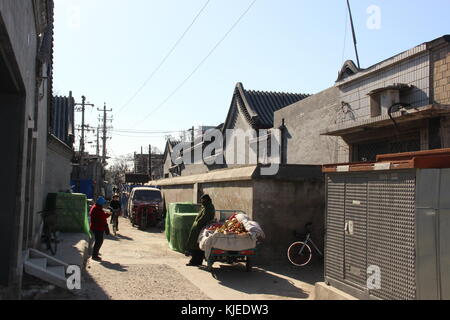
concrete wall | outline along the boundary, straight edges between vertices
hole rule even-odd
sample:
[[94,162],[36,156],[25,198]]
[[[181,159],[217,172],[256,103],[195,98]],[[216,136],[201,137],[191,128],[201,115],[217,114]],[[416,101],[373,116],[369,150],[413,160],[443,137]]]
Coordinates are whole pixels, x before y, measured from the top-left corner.
[[331,87],[304,100],[275,112],[274,128],[279,128],[285,120],[286,130],[283,139],[283,151],[285,155],[285,160],[287,164],[311,164],[318,165],[330,163],[344,162],[348,161],[348,145],[339,137],[320,136],[320,132],[325,130],[328,127],[335,124],[337,120],[336,116],[340,108],[340,93],[337,88]]
[[198,201],[193,198],[195,198],[194,193],[194,186],[192,184],[188,185],[166,186],[162,188],[164,200],[167,207],[169,203],[184,202],[192,202],[196,203]]
[[208,166],[204,165],[206,164],[195,163],[193,164],[185,164],[185,168],[182,172],[182,176],[187,176],[205,173],[209,172]]
[[286,252],[291,243],[301,240],[294,236],[294,231],[305,232],[305,225],[308,223],[313,223],[312,230],[312,236],[313,240],[319,247],[322,251],[324,240],[325,203],[324,182],[322,178],[316,179],[309,179],[302,182],[288,182],[269,180],[261,180],[255,181],[254,186],[253,218],[259,223],[265,232],[267,237],[263,245],[261,254],[276,260],[281,260],[283,261],[287,259]]
[[216,210],[240,210],[246,212],[252,219],[254,210],[253,211],[254,182],[250,181],[238,181],[236,182],[229,182],[207,183],[201,184],[199,187],[199,194],[209,194],[211,197],[215,206]]
[[313,222],[313,239],[319,247],[323,249],[324,221],[324,185],[322,176],[315,174],[296,181],[284,181],[273,177],[269,178],[222,182],[209,182],[194,184],[163,186],[162,188],[166,205],[175,202],[199,202],[199,196],[206,193],[210,195],[216,210],[240,210],[245,212],[254,220],[260,223],[267,236],[261,247],[261,251],[256,260],[257,264],[269,265],[274,262],[281,261],[285,262],[287,258],[286,253],[289,246],[292,242],[299,240],[294,235],[294,230],[304,232],[306,223]]
[[45,194],[59,192],[65,192],[70,189],[70,181],[72,169],[71,161],[73,156],[73,151],[67,146],[52,136],[49,136],[49,142],[47,152],[47,160],[46,167],[47,173],[45,180]]
[[[8,149],[8,156],[1,161],[2,175],[5,187],[10,189],[11,197],[5,197],[10,204],[4,204],[1,215],[0,234],[9,238],[6,242],[1,241],[0,254],[1,283],[6,283],[12,296],[17,295],[20,289],[22,272],[21,263],[22,250],[34,245],[39,241],[39,233],[41,225],[41,220],[37,212],[42,210],[44,195],[46,147],[47,112],[46,82],[39,89],[36,84],[36,60],[38,41],[33,1],[1,0],[0,5],[0,45],[2,53],[0,57],[9,69],[18,89],[13,99],[0,99],[1,109],[8,113],[1,117],[1,127],[8,131],[4,136],[12,144]],[[0,89],[0,95],[5,94],[2,81]],[[43,97],[38,96],[38,89],[45,93]],[[43,65],[44,73],[47,67]]]

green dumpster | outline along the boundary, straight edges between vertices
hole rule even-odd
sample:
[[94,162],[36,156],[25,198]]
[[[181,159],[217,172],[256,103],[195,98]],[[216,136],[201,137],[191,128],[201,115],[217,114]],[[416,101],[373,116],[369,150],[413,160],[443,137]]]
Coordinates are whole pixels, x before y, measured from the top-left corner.
[[57,230],[61,232],[72,233],[86,233],[89,237],[91,236],[89,224],[87,199],[85,194],[56,193],[50,193],[47,198],[47,206],[46,210],[56,212],[56,222]]
[[186,243],[188,239],[191,228],[200,210],[201,206],[196,204],[190,203],[170,203],[168,211],[166,215],[166,236],[169,243],[169,247],[173,250],[181,253],[185,253],[186,249]]

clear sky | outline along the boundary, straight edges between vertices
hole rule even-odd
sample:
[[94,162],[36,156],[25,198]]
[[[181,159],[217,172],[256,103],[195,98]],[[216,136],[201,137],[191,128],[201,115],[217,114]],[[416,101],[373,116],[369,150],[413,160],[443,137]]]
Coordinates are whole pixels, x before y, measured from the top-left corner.
[[[71,90],[78,103],[83,95],[97,107],[87,109],[88,125],[97,126],[99,113],[95,108],[102,108],[104,104],[113,109],[113,130],[108,145],[108,153],[113,157],[137,151],[151,144],[163,150],[166,132],[186,130],[194,125],[218,125],[224,122],[229,108],[235,84],[241,81],[246,89],[314,94],[332,86],[344,61],[355,58],[345,0],[258,0],[222,42],[220,41],[255,0],[210,0],[205,8],[206,0],[55,0],[55,32],[54,95],[67,95]],[[450,0],[351,0],[361,65],[366,67],[420,44],[450,33]],[[142,90],[130,101],[174,46],[203,7],[204,9],[183,39]],[[134,133],[139,130],[153,133]],[[212,54],[204,60],[214,47]],[[94,141],[92,133],[89,140]]]

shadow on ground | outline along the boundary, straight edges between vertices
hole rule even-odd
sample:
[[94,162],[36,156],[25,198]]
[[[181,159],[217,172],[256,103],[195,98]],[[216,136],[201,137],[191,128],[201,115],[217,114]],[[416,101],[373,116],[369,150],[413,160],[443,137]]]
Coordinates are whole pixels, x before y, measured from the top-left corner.
[[112,263],[104,260],[100,262],[101,263],[99,264],[105,268],[115,271],[122,272],[127,272],[128,270],[128,266],[125,266],[119,263]]
[[151,227],[153,228],[149,228],[146,230],[141,230],[142,232],[154,234],[160,234],[165,232],[165,230],[157,227]]
[[265,270],[289,277],[294,279],[300,281],[307,283],[311,285],[315,285],[315,283],[324,281],[324,267],[323,260],[318,260],[304,267],[298,267],[293,265],[288,262],[290,261],[282,262],[278,262],[268,266],[262,266]]
[[[296,286],[293,282],[270,273],[265,270],[255,267],[253,268],[252,272],[246,272],[244,264],[227,265],[221,264],[217,264],[214,268],[212,274],[215,279],[222,285],[235,290],[252,295],[252,294],[267,295],[296,299],[305,299],[309,298],[309,293]],[[206,271],[207,271],[207,267],[200,267]]]
[[105,235],[105,239],[115,241],[119,241],[123,240],[128,241],[132,241],[135,239],[119,234],[117,234],[117,236],[112,235],[106,236]]
[[110,298],[106,293],[92,278],[87,272],[83,272],[81,286],[81,290],[70,290],[57,287],[32,276],[24,274],[22,286],[22,300],[109,300]]

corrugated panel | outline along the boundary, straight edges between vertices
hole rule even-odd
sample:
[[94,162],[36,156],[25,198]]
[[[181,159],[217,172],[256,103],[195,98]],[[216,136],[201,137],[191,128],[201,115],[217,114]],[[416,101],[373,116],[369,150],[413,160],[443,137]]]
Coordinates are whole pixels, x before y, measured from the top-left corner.
[[345,272],[344,277],[346,283],[359,286],[365,288],[367,281],[367,195],[367,179],[361,178],[354,178],[352,177],[347,180],[346,188],[345,211],[345,223],[353,222],[353,234],[345,233]]
[[415,268],[415,174],[381,174],[373,175],[373,179],[369,183],[368,228],[368,266],[378,266],[381,270],[381,289],[369,291],[374,296],[382,299],[397,300],[407,300],[416,298]]
[[331,277],[338,280],[342,280],[344,277],[344,230],[345,190],[345,179],[341,177],[328,177],[327,194],[327,214],[326,229],[327,227],[325,246],[325,273],[327,277]]

